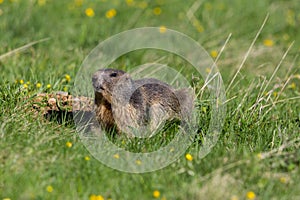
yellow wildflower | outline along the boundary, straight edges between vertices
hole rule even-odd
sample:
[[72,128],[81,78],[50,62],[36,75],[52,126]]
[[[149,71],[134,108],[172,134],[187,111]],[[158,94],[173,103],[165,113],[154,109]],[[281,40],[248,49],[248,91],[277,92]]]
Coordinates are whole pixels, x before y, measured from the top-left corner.
[[195,18],[192,20],[193,27],[194,26],[199,33],[200,31],[200,33],[204,31],[204,29],[200,22],[200,21]]
[[92,194],[89,198],[89,200],[104,200],[104,198],[100,195],[96,195]]
[[107,11],[106,14],[106,18],[110,19],[116,16],[117,12],[115,9],[111,9]]
[[140,160],[136,160],[136,164],[139,165],[143,164],[142,163]]
[[119,159],[119,154],[116,154],[112,156],[115,157],[113,158]]
[[24,80],[21,79],[19,82],[21,83],[19,84],[24,84]]
[[205,69],[206,73],[210,74],[209,73],[211,72],[211,68],[207,68]]
[[246,197],[247,199],[252,200],[256,198],[256,194],[252,191],[248,191],[250,192],[247,192]]
[[72,146],[72,143],[70,142],[66,142],[66,146],[69,148],[73,147]]
[[87,8],[85,11],[86,16],[90,17],[94,17],[95,13],[93,9],[91,8]]
[[281,183],[286,184],[288,181],[289,180],[285,177],[280,177],[279,180]]
[[0,0],[0,4],[2,4],[4,1],[5,0]]
[[192,161],[193,159],[192,155],[188,153],[188,154],[185,155],[185,157],[188,161]]
[[204,29],[202,25],[197,25],[199,26],[196,26],[197,31],[201,33],[205,30]]
[[278,92],[274,91],[273,94],[274,97],[277,97],[278,96]]
[[104,199],[101,195],[97,195],[96,200],[104,200]]
[[259,153],[256,155],[258,159],[263,159],[263,157],[262,153]]
[[155,198],[159,198],[160,196],[160,192],[158,190],[154,190],[156,191],[153,191],[153,197]]
[[161,33],[165,33],[167,30],[168,29],[164,26],[160,26],[159,29],[160,34]]
[[23,86],[26,90],[28,88],[28,84],[24,84]]
[[274,43],[272,39],[265,39],[263,42],[263,44],[267,47],[271,47],[275,44]]
[[51,84],[47,84],[46,88],[47,86],[47,89],[50,89],[51,88]]
[[69,82],[71,81],[71,76],[67,74],[65,76],[66,81]]
[[68,87],[66,86],[64,86],[63,90],[64,92],[68,92]]
[[46,0],[38,0],[38,5],[40,6],[44,6],[46,4]]
[[160,7],[155,7],[153,10],[153,14],[156,15],[160,15],[162,11]]
[[216,50],[212,50],[210,53],[210,55],[214,58],[216,58],[218,56],[218,52]]
[[289,88],[295,90],[296,89],[296,85],[293,81],[288,87]]
[[87,161],[91,160],[90,159],[90,157],[89,156],[85,156],[84,160],[85,159]]
[[46,188],[47,192],[51,193],[52,191],[53,193],[53,187],[50,185],[49,184]]

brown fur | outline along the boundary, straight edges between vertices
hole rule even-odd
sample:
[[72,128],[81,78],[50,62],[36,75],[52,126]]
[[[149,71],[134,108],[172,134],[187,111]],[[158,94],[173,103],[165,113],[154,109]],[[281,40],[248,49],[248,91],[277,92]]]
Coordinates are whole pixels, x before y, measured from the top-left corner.
[[155,130],[163,120],[170,120],[175,118],[182,119],[192,110],[192,99],[187,89],[176,90],[169,85],[156,79],[146,79],[132,80],[130,76],[126,73],[124,71],[112,69],[100,69],[93,76],[93,84],[95,92],[96,115],[101,127],[108,131],[113,128],[117,128],[118,132],[125,131],[130,131],[130,128],[134,127],[140,131],[145,131],[144,129],[140,129],[140,127],[146,127],[149,125],[151,131]]

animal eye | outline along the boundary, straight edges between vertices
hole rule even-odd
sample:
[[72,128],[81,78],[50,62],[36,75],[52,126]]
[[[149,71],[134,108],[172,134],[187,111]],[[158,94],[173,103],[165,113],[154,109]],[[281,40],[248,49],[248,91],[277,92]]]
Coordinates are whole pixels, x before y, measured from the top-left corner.
[[117,73],[115,72],[114,72],[110,74],[110,77],[117,77]]

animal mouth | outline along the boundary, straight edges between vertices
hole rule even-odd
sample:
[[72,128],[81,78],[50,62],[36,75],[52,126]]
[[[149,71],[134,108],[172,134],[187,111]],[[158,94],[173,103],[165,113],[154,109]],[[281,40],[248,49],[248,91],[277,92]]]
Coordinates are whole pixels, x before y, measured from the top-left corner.
[[95,91],[100,92],[104,91],[105,89],[103,86],[99,85],[94,85],[94,87]]

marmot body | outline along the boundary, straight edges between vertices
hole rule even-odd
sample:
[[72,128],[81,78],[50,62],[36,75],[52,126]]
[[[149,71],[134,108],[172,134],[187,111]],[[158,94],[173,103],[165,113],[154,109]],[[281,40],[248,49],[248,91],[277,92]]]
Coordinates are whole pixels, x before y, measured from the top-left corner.
[[96,116],[102,128],[108,131],[116,127],[118,132],[123,131],[127,133],[132,131],[134,129],[140,132],[155,131],[165,120],[180,119],[184,119],[190,114],[193,107],[193,100],[187,89],[176,90],[169,85],[156,79],[148,78],[133,80],[128,74],[123,71],[114,69],[102,69],[93,74],[92,80],[95,93]]

